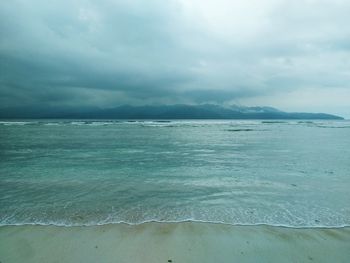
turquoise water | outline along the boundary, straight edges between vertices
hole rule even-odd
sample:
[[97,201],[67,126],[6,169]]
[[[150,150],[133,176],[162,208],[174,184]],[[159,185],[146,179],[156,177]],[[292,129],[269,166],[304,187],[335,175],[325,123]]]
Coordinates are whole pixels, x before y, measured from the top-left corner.
[[350,121],[168,121],[109,121],[32,120],[19,122],[0,121],[0,224],[33,224],[88,225],[122,222],[135,224],[147,221],[183,221],[188,220],[237,224],[263,224],[299,227],[341,226],[350,225]]

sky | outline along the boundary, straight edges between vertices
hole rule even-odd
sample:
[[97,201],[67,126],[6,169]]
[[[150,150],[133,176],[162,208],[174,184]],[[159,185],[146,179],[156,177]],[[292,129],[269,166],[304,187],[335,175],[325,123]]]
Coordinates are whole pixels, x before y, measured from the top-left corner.
[[122,105],[197,104],[210,103],[222,105],[271,106],[287,111],[326,112],[350,118],[350,0],[134,0],[58,0],[47,1],[41,0],[12,0],[0,2],[0,111],[10,107],[96,107],[107,108]]

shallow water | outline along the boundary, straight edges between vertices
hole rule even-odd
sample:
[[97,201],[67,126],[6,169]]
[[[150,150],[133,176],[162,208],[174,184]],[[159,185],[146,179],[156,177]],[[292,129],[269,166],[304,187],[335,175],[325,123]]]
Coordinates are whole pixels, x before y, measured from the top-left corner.
[[0,224],[26,224],[91,225],[117,222],[138,223],[149,221],[184,221],[188,220],[234,224],[257,224],[280,225],[295,227],[337,227],[350,225],[350,122],[346,121],[171,121],[131,121],[28,120],[24,121],[0,121]]

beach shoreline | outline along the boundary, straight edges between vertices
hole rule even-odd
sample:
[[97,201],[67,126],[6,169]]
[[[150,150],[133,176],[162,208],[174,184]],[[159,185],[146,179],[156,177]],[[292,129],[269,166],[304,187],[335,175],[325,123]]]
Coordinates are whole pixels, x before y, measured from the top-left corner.
[[197,222],[165,223],[151,222],[138,225],[131,225],[123,223],[95,226],[74,226],[70,227],[29,225],[17,226],[0,226],[0,263],[35,262],[167,262],[291,262],[347,262],[350,257],[350,227],[334,228],[291,228],[262,225],[254,226],[245,226]]

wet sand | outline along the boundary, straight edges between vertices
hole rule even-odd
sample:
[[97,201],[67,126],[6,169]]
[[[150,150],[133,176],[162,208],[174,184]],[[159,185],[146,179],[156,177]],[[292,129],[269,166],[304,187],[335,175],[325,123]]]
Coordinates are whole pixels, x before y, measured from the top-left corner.
[[147,223],[139,225],[115,224],[100,226],[76,227],[41,226],[0,226],[0,263],[37,262],[80,262],[84,263],[95,262],[141,263],[174,262],[199,262],[203,263],[210,262],[342,262],[350,262],[350,228],[322,229],[318,228],[308,229],[300,229],[265,226],[235,226],[219,224],[185,222],[183,223]]

